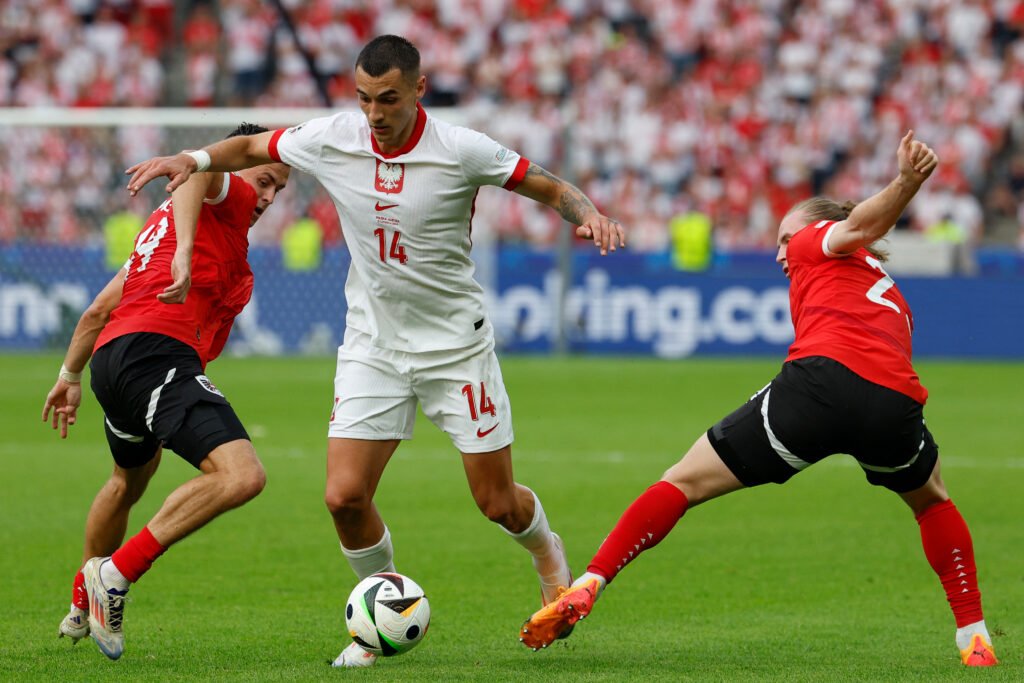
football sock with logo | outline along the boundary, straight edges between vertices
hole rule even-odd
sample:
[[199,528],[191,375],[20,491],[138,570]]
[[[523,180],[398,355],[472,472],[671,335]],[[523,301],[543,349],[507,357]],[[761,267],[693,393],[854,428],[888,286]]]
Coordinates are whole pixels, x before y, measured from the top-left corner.
[[923,547],[927,560],[940,579],[956,621],[957,628],[961,628],[983,621],[983,615],[972,541],[967,525],[951,499],[929,507],[916,517],[919,524]]
[[[151,567],[155,560],[163,554],[167,548],[159,543],[146,526],[141,531],[130,539],[112,555],[111,562],[105,563],[101,566],[101,575],[106,585],[122,589],[127,588],[127,583],[133,583],[137,582]],[[120,581],[114,571],[121,575]],[[122,581],[126,583],[121,586]]]
[[343,553],[357,577],[361,580],[375,573],[396,571],[393,559],[394,552],[389,529],[385,526],[382,538],[375,544],[367,548],[351,550],[339,544]]
[[546,584],[555,580],[566,571],[563,553],[558,550],[542,505],[536,494],[526,487],[522,487],[529,491],[534,500],[534,514],[530,524],[526,529],[518,533],[514,533],[502,526],[503,530],[532,555],[534,567],[540,576],[547,579]]
[[85,588],[84,575],[80,569],[76,574],[74,579],[71,605],[82,610],[88,610],[89,606],[88,594]]
[[588,566],[588,572],[600,575],[610,583],[621,570],[639,554],[653,547],[665,538],[686,511],[688,502],[682,491],[669,482],[659,481],[650,487],[627,508],[612,531],[602,544]]

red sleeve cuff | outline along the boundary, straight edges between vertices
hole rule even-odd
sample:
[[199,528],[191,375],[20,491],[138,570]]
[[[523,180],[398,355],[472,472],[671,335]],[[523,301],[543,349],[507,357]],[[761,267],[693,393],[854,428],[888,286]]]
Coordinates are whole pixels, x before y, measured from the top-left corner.
[[511,176],[503,186],[503,188],[509,191],[513,190],[521,183],[525,176],[530,163],[525,157],[521,157]]
[[268,153],[273,160],[277,162],[281,162],[281,160],[278,148],[278,142],[285,129],[277,129],[273,134],[268,144]]

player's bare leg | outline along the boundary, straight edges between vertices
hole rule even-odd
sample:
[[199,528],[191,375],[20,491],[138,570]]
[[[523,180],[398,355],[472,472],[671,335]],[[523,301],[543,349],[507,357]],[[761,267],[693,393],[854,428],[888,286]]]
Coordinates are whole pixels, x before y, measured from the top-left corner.
[[[395,440],[376,441],[342,438],[328,438],[328,446],[325,500],[337,532],[342,551],[359,580],[381,571],[395,571],[390,533],[372,501],[385,467],[401,441]],[[374,665],[376,657],[353,642],[346,646],[331,664],[336,667],[364,667]]]
[[200,464],[202,474],[187,482],[171,493],[157,513],[143,529],[109,557],[92,557],[82,569],[89,598],[89,624],[91,637],[109,658],[116,659],[122,655],[124,642],[123,625],[124,599],[130,585],[139,579],[166,549],[224,512],[240,506],[260,493],[265,485],[265,473],[250,442],[242,438],[217,446]]
[[[109,556],[124,542],[130,511],[142,496],[159,465],[161,454],[159,448],[155,457],[142,467],[126,469],[115,465],[111,476],[97,494],[90,508],[86,521],[82,565],[90,558],[98,556]],[[59,637],[69,636],[74,644],[89,634],[88,617],[88,599],[81,567],[75,576],[71,607],[59,626]]]
[[200,465],[202,474],[188,481],[170,494],[160,509],[146,526],[164,547],[169,547],[205,525],[221,514],[242,505],[252,499],[262,491],[266,482],[266,475],[251,443],[243,438],[220,445],[214,449]]
[[666,472],[660,480],[634,501],[621,517],[588,566],[588,571],[580,577],[557,599],[532,615],[520,629],[520,641],[534,650],[546,647],[555,640],[566,635],[577,622],[588,615],[607,584],[627,565],[643,552],[655,546],[668,534],[685,511],[693,506],[743,487],[721,459],[703,433],[680,461]]
[[966,523],[950,499],[940,476],[940,465],[937,461],[935,467],[928,481],[920,488],[900,495],[912,510],[919,524],[926,557],[942,583],[955,618],[957,627],[955,638],[964,666],[991,666],[998,663],[983,616],[972,540]]
[[486,453],[462,453],[463,463],[469,485],[477,506],[486,517],[500,526],[531,554],[534,567],[540,580],[542,604],[550,603],[573,581],[561,538],[551,530],[543,507],[534,492],[514,481],[510,445],[499,450]]

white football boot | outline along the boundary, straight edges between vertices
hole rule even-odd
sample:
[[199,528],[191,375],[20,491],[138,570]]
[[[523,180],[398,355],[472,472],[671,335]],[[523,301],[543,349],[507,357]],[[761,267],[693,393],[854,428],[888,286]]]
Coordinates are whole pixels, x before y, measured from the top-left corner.
[[377,656],[365,650],[354,641],[344,649],[332,663],[332,667],[342,667],[346,668],[357,667],[368,667],[373,665],[377,659]]
[[83,638],[89,635],[88,612],[72,605],[69,612],[63,619],[59,627],[58,636],[71,638],[73,645]]
[[122,630],[124,605],[127,589],[122,591],[115,588],[107,588],[102,581],[100,570],[101,564],[111,559],[95,557],[87,561],[82,570],[85,580],[85,585],[89,600],[89,610],[88,625],[91,636],[101,651],[109,658],[115,660],[122,656],[124,645],[124,635]]

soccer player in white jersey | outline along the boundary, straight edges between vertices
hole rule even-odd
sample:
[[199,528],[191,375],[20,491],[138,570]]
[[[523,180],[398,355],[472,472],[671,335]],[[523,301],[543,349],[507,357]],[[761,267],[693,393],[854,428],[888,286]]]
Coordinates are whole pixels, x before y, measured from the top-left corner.
[[[599,212],[586,194],[477,131],[446,124],[428,115],[419,104],[426,86],[417,49],[402,37],[385,35],[368,42],[356,60],[355,81],[362,113],[341,113],[281,130],[223,141],[198,151],[151,159],[129,168],[131,194],[156,177],[168,176],[170,192],[197,170],[235,170],[277,161],[315,176],[333,198],[352,259],[345,290],[348,307],[344,340],[338,352],[334,405],[329,425],[326,501],[346,557],[359,579],[377,572],[394,570],[391,536],[372,500],[384,469],[401,440],[411,439],[417,401],[432,422],[447,433],[460,452],[471,491],[480,510],[531,553],[545,604],[572,581],[560,538],[551,531],[537,495],[513,480],[511,409],[494,349],[493,328],[484,311],[481,288],[472,276],[470,223],[476,194],[481,185],[502,186],[553,208],[604,254],[625,246],[623,227]],[[369,666],[376,658],[353,643],[336,658],[335,666]]]

